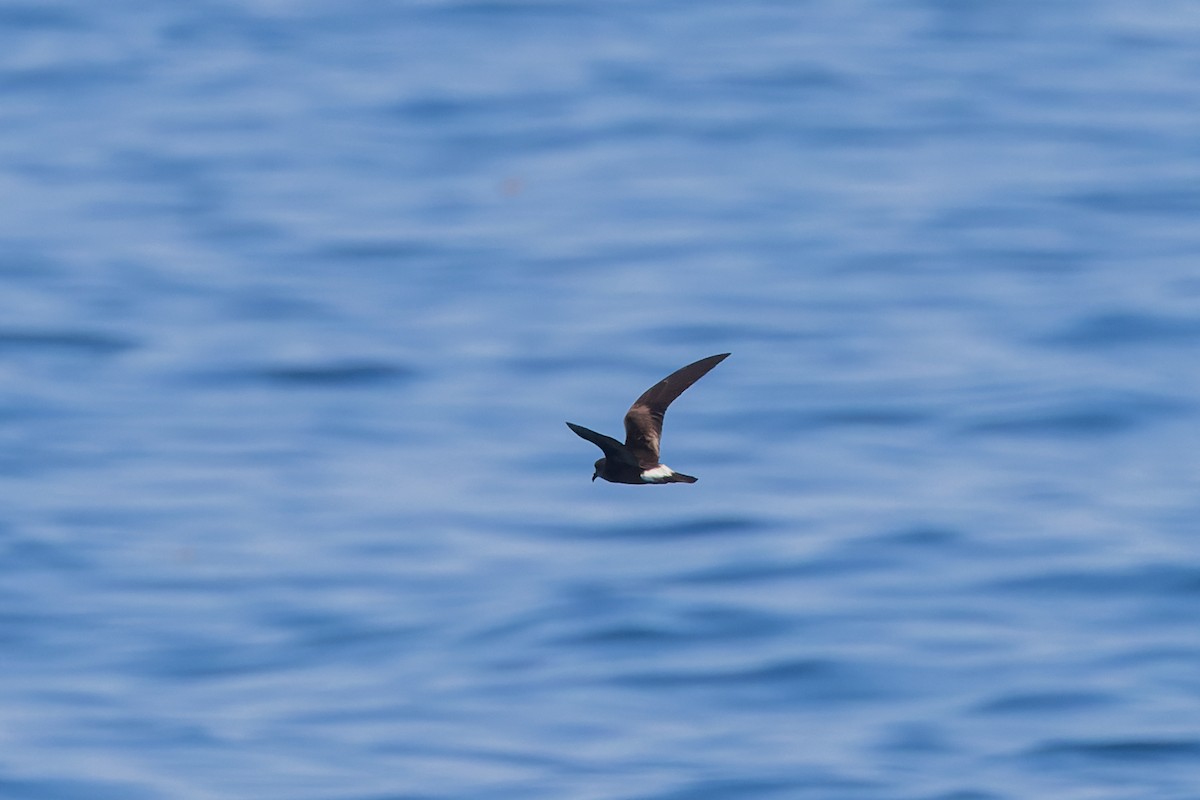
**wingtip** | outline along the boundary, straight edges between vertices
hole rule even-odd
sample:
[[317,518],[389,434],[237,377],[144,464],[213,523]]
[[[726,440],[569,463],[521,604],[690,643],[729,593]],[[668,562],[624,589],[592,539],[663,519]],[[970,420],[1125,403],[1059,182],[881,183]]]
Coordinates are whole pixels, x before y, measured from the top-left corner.
[[722,362],[732,354],[727,352],[713,355],[700,360],[697,364],[702,364],[706,365],[706,371],[710,370]]

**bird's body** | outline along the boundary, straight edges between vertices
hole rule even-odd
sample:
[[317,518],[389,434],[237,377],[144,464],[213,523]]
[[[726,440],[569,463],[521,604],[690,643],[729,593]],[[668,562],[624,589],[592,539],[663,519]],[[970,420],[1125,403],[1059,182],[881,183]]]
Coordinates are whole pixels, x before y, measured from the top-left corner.
[[643,393],[632,405],[625,416],[626,441],[622,443],[613,438],[572,423],[566,423],[573,432],[601,448],[605,457],[596,461],[593,482],[597,476],[609,482],[639,485],[663,483],[695,483],[697,478],[676,472],[658,460],[663,418],[668,406],[685,390],[729,355],[729,353],[711,356],[679,369]]

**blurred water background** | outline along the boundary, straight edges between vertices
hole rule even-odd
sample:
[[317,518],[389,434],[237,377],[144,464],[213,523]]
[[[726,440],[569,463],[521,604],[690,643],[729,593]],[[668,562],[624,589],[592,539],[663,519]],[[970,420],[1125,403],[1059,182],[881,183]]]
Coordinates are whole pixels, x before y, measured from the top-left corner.
[[[1185,0],[787,1],[345,0],[4,0],[0,19],[0,797],[21,800],[425,800],[463,798],[600,800],[1200,798],[1200,268],[1200,5]],[[725,350],[734,354],[671,407],[663,459],[700,483],[646,488],[589,482],[597,450],[564,427],[566,419],[615,435],[631,399],[677,366]]]

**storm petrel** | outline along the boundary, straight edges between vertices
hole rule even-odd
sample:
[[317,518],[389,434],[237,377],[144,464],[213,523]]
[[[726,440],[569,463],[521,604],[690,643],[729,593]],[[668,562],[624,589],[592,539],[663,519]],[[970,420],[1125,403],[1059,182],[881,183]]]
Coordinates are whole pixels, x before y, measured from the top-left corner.
[[684,391],[729,355],[725,353],[708,357],[681,368],[647,390],[631,406],[624,418],[626,440],[624,444],[610,437],[569,422],[567,426],[576,434],[600,447],[605,457],[596,461],[593,482],[598,476],[609,482],[640,485],[682,482],[695,483],[697,478],[677,472],[659,461],[659,447],[664,415],[669,405]]

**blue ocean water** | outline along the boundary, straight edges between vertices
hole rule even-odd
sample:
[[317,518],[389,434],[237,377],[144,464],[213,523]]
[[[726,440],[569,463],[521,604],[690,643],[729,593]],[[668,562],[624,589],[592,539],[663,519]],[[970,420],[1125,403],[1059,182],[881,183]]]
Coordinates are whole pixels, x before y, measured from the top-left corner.
[[[864,800],[1189,799],[1200,797],[1200,112],[1200,7],[1184,0],[795,2],[488,0],[16,1],[0,2],[0,379],[0,799],[43,800],[826,799]],[[667,417],[663,460],[700,483],[646,488],[589,482],[597,450],[565,429],[566,420],[617,435],[628,402],[677,366],[726,350],[734,354],[681,398]]]

